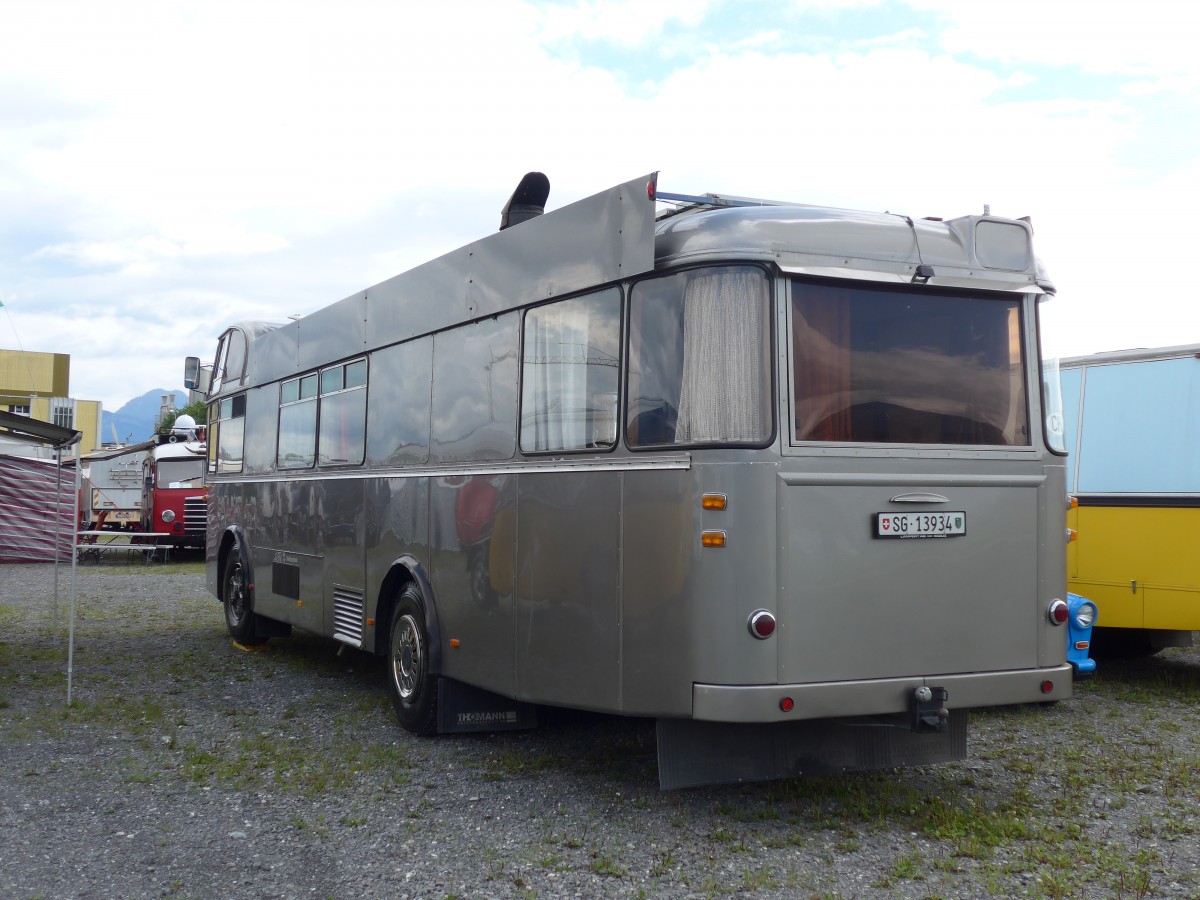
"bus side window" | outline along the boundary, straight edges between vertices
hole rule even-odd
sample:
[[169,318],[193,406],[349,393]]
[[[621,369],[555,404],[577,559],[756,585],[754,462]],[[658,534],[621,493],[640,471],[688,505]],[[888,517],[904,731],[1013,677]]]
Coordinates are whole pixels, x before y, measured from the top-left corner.
[[526,452],[612,448],[616,440],[615,404],[618,390],[620,341],[620,290],[611,289],[598,294],[570,299],[535,308],[526,313],[522,371],[521,449]]
[[220,437],[219,418],[220,402],[213,402],[209,404],[207,415],[206,441],[208,464],[208,472],[214,474],[217,470],[217,449]]
[[434,345],[434,369],[431,462],[510,459],[515,455],[516,443],[518,356],[518,314],[511,313],[469,324],[436,335]]
[[243,461],[246,400],[245,393],[222,399],[219,404],[218,413],[218,428],[209,432],[210,446],[215,445],[216,472],[220,474],[241,472]]
[[317,375],[313,373],[285,381],[281,387],[279,411],[279,426],[276,464],[279,469],[309,468],[314,464],[316,443],[317,401]]
[[370,465],[420,464],[427,461],[429,453],[433,339],[426,337],[376,351],[370,358],[368,409],[367,459]]
[[222,336],[219,342],[216,361],[212,374],[212,380],[209,387],[209,396],[216,395],[222,387],[234,383],[239,383],[244,379],[247,356],[247,347],[246,336],[240,328],[234,327],[227,330]]
[[366,359],[361,359],[322,370],[319,421],[319,465],[357,465],[363,462],[365,450],[366,406]]
[[631,447],[709,444],[764,444],[772,434],[770,363],[769,286],[763,271],[754,267],[723,267],[697,270],[638,283],[633,290],[631,304],[627,440]]

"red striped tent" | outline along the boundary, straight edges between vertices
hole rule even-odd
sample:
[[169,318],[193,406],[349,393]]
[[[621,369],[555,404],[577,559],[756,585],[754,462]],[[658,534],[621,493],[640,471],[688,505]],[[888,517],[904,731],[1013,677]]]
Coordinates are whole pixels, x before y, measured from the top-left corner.
[[73,552],[76,532],[74,491],[75,481],[75,461],[67,460],[61,466],[49,461],[0,454],[0,563],[27,562],[53,562],[56,552],[60,561],[69,562]]
[[[0,454],[0,562],[50,562],[60,560],[73,560],[77,526],[76,468],[79,464],[77,451],[76,458],[54,463],[36,459]],[[60,452],[78,443],[81,434],[77,431],[5,412],[0,412],[0,437],[12,441],[48,446]]]

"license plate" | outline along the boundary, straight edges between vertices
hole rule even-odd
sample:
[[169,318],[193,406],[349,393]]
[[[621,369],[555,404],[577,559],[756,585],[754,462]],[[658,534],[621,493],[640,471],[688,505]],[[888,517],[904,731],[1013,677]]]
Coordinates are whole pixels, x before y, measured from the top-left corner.
[[941,538],[965,535],[966,522],[964,511],[931,513],[921,512],[894,513],[885,512],[875,513],[875,538]]

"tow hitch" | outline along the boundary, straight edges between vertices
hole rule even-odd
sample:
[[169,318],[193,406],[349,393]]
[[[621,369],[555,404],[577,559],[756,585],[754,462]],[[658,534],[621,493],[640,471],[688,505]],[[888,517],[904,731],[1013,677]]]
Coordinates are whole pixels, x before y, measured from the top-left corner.
[[941,687],[922,686],[915,688],[910,699],[911,723],[912,730],[916,732],[945,732],[950,713],[944,705],[948,699],[948,691]]

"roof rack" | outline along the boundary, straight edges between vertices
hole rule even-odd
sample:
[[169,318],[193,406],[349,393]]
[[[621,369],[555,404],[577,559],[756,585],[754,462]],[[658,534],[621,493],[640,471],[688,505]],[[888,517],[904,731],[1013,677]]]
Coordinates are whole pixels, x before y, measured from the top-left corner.
[[676,207],[656,214],[656,220],[661,220],[672,216],[717,208],[768,206],[789,206],[802,205],[791,202],[709,193],[696,195],[656,192],[654,200],[675,205]]

